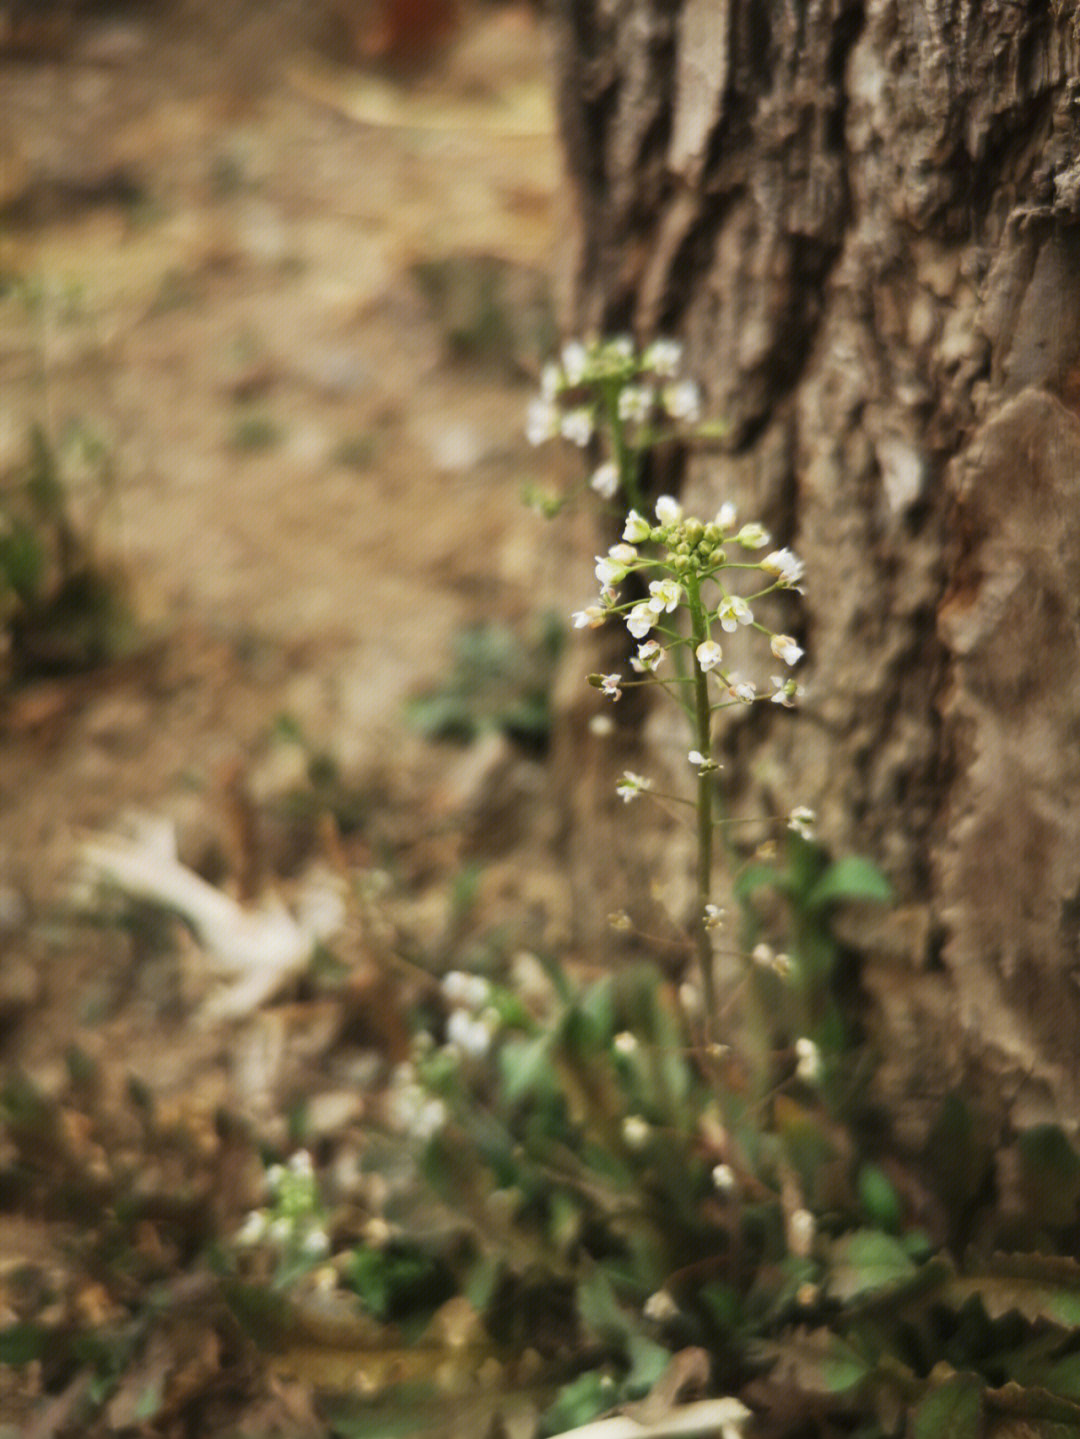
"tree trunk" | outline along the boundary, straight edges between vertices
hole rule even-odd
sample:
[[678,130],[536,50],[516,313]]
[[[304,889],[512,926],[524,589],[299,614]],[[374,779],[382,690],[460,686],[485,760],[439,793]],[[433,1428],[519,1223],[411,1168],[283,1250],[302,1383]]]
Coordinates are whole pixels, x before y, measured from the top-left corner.
[[[691,459],[683,477],[684,500],[701,514],[730,498],[807,562],[799,635],[808,653],[801,715],[757,705],[729,740],[742,784],[732,803],[742,812],[812,804],[831,850],[871,855],[890,874],[900,901],[885,921],[861,927],[868,982],[884,1010],[885,1082],[896,1111],[915,1120],[976,1061],[1022,1098],[1026,1115],[1074,1116],[1080,1094],[1080,55],[1078,5],[1045,0],[551,0],[560,121],[576,228],[563,258],[567,328],[683,337],[691,373],[703,380],[709,411],[730,425],[725,452]],[[587,888],[596,830],[576,859]]]

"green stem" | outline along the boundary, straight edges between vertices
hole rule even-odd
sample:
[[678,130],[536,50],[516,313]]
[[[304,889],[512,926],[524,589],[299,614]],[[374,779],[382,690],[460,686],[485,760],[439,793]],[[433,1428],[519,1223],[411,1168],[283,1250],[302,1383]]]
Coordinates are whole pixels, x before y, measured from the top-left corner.
[[[705,921],[705,907],[710,901],[713,854],[713,807],[714,787],[713,772],[704,764],[697,778],[696,810],[697,814],[697,847],[696,912],[693,918],[692,929],[700,972],[707,1042],[712,1040],[712,1028],[717,1011],[712,942]],[[697,748],[707,761],[711,758],[712,709],[709,696],[707,675],[700,666],[696,653],[698,646],[709,638],[709,629],[697,575],[690,571],[685,578],[691,621],[693,658],[694,704],[694,724]]]

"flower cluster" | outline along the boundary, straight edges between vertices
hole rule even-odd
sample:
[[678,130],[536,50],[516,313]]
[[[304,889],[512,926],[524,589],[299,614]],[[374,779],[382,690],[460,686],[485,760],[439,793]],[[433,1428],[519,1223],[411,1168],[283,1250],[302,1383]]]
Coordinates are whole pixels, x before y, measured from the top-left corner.
[[[757,630],[768,638],[771,655],[791,669],[805,653],[793,636],[767,628],[755,615],[754,604],[778,590],[800,590],[804,564],[788,549],[772,550],[761,559],[749,560],[749,553],[769,546],[770,534],[757,521],[738,525],[734,506],[725,503],[711,522],[684,515],[681,505],[671,496],[661,496],[655,507],[655,523],[633,508],[627,516],[620,541],[596,559],[595,571],[600,587],[599,599],[572,614],[576,628],[595,628],[618,617],[639,645],[629,664],[637,676],[655,677],[669,651],[690,645],[697,671],[712,678],[719,691],[713,710],[768,697],[774,703],[791,708],[802,691],[792,676],[772,675],[770,691],[760,692],[756,683],[725,664],[723,643],[713,634],[730,635],[743,628]],[[626,683],[641,683],[614,673],[589,677],[608,698],[619,699]],[[755,576],[759,588],[745,596],[727,588],[732,571]],[[621,601],[619,588],[632,575],[638,575],[647,597]],[[687,637],[665,618],[681,608],[691,610],[691,634]],[[645,787],[639,782],[628,786],[625,776],[618,791],[628,801]],[[679,677],[656,681],[677,692]],[[693,762],[710,765],[707,754]]]
[[[682,346],[673,339],[658,339],[639,352],[631,338],[623,336],[601,341],[569,341],[563,348],[559,359],[543,366],[540,394],[528,404],[525,435],[534,446],[559,438],[584,449],[604,429],[618,432],[623,445],[632,452],[644,450],[667,433],[700,424],[702,408],[700,391],[695,381],[680,376]],[[613,500],[628,477],[613,460],[600,464],[590,479],[591,488],[605,500]]]
[[501,1017],[491,1003],[491,986],[483,976],[450,970],[443,978],[441,986],[444,995],[451,1006],[446,1025],[446,1042],[461,1054],[471,1058],[481,1058],[488,1053],[493,1039],[501,1023]]
[[267,1204],[249,1213],[235,1238],[236,1244],[242,1247],[269,1246],[290,1259],[320,1260],[329,1252],[330,1242],[324,1224],[324,1218],[311,1156],[305,1149],[293,1154],[286,1165],[275,1164],[266,1171]]

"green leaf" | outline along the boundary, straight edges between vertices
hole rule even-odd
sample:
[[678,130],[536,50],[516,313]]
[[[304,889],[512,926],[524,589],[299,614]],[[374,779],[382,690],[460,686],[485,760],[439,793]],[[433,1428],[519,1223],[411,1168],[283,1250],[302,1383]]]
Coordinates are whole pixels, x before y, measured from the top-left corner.
[[601,1268],[597,1267],[577,1286],[577,1307],[583,1326],[604,1343],[621,1346],[630,1334],[630,1321],[628,1315],[619,1305],[609,1280]]
[[806,909],[818,909],[839,901],[855,901],[892,902],[892,890],[888,880],[872,862],[859,856],[846,856],[830,865],[812,887],[806,897],[805,904]]
[[24,604],[31,604],[39,597],[43,587],[47,561],[41,539],[25,524],[15,524],[8,533],[0,535],[0,578]]
[[830,1294],[842,1302],[848,1302],[860,1296],[901,1284],[916,1272],[916,1267],[899,1239],[878,1230],[859,1230],[843,1237],[834,1244],[828,1286]]
[[37,1359],[42,1358],[51,1350],[55,1353],[58,1346],[56,1334],[41,1325],[25,1322],[14,1324],[0,1331],[0,1364],[14,1368],[21,1367]]
[[759,889],[766,888],[773,888],[785,891],[789,889],[790,885],[785,875],[774,866],[763,864],[748,865],[736,878],[734,886],[736,896],[740,899],[746,899]]
[[994,1255],[980,1273],[951,1276],[944,1288],[944,1297],[958,1307],[975,1295],[981,1300],[989,1317],[994,1320],[1014,1311],[1030,1322],[1043,1320],[1069,1328],[1080,1328],[1080,1264],[1070,1258],[1033,1254]]
[[909,1439],[978,1439],[983,1430],[983,1411],[984,1381],[977,1376],[969,1374],[954,1374],[932,1390],[921,1402],[912,1417]]
[[860,1167],[857,1179],[857,1189],[860,1202],[866,1216],[874,1226],[894,1235],[899,1231],[903,1215],[901,1202],[895,1188],[883,1170],[874,1164],[866,1163]]
[[609,1374],[598,1371],[587,1371],[563,1386],[553,1404],[543,1415],[540,1432],[545,1435],[561,1434],[586,1424],[611,1408],[617,1396],[617,1388]]
[[1080,1407],[1067,1399],[1037,1388],[1028,1389],[1011,1382],[998,1388],[985,1391],[985,1406],[995,1435],[1003,1439],[1007,1436],[1023,1436],[1027,1439],[1075,1439],[1080,1433]]
[[1047,1366],[1039,1375],[1039,1387],[1059,1397],[1075,1402],[1080,1401],[1080,1354],[1073,1353],[1066,1356]]
[[547,1090],[551,1088],[553,1076],[552,1053],[557,1036],[556,1031],[549,1031],[527,1040],[508,1040],[500,1050],[499,1060],[503,1073],[503,1090],[505,1101],[512,1105],[538,1090]]
[[814,1331],[800,1330],[777,1343],[757,1346],[755,1351],[764,1358],[777,1361],[770,1381],[775,1386],[788,1387],[807,1394],[841,1394],[859,1386],[871,1371],[872,1366],[851,1344],[828,1330],[819,1329]]
[[640,1333],[630,1333],[627,1342],[627,1350],[630,1366],[625,1382],[626,1392],[632,1399],[648,1393],[660,1379],[671,1361],[671,1351]]

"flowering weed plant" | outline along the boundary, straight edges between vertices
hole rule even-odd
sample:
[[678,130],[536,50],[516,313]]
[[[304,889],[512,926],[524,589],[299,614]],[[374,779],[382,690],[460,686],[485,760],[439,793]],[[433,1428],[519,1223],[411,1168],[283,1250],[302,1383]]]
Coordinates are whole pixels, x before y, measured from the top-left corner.
[[[687,760],[693,770],[696,823],[696,903],[691,928],[701,981],[706,1032],[709,1036],[718,1010],[713,961],[713,931],[719,927],[720,912],[713,893],[717,786],[722,766],[715,753],[717,717],[722,711],[766,700],[790,709],[803,691],[793,673],[804,653],[796,638],[765,623],[769,598],[779,592],[800,592],[804,565],[789,548],[772,548],[772,538],[761,522],[739,522],[734,504],[725,503],[710,520],[687,514],[674,496],[662,495],[648,513],[641,489],[644,457],[653,446],[672,436],[718,435],[723,427],[701,425],[702,398],[694,381],[681,377],[682,351],[678,342],[660,338],[640,352],[628,338],[565,345],[560,360],[544,367],[540,396],[530,405],[526,429],[534,444],[557,436],[577,444],[606,441],[610,454],[593,474],[590,485],[607,501],[630,500],[619,540],[595,561],[600,595],[571,616],[576,629],[593,629],[612,622],[624,625],[635,646],[627,661],[628,673],[590,674],[589,681],[607,700],[618,701],[629,686],[658,685],[686,714]],[[742,630],[759,633],[770,660],[768,684],[737,671],[725,656],[726,637]],[[651,778],[627,770],[615,786],[621,799],[628,804],[654,788]],[[792,827],[808,838],[814,815],[801,805],[788,818]]]

